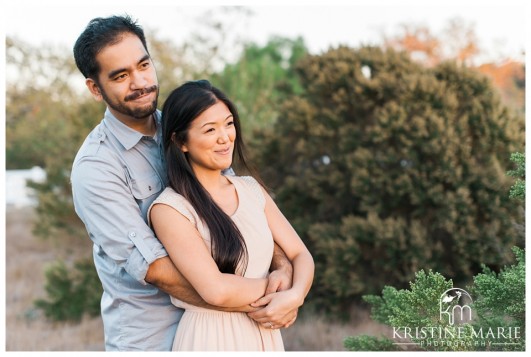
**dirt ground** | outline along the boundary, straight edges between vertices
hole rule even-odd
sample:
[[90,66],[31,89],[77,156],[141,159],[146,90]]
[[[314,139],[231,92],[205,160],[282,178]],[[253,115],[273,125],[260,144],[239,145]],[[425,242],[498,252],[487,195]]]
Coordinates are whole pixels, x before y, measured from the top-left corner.
[[[37,299],[46,297],[44,289],[45,280],[44,275],[44,268],[58,259],[72,261],[91,254],[91,244],[88,237],[74,237],[57,241],[38,238],[32,234],[32,224],[35,214],[32,208],[15,208],[7,207],[6,214],[6,351],[103,351],[103,330],[101,318],[84,318],[81,323],[56,323],[46,320],[41,311],[35,309],[33,302]],[[342,342],[345,337],[362,334],[379,335],[385,332],[387,328],[371,321],[368,312],[362,309],[357,309],[352,313],[353,319],[349,324],[329,323],[323,317],[313,314],[301,314],[297,322],[290,329],[282,330],[286,351],[344,351]]]
[[41,311],[36,309],[32,303],[37,299],[46,297],[44,289],[45,281],[44,270],[47,265],[52,263],[57,259],[74,260],[79,257],[88,255],[91,249],[88,240],[77,238],[70,242],[47,240],[36,237],[32,234],[33,221],[35,214],[32,208],[13,208],[7,207],[6,214],[6,351],[94,351],[103,350],[103,338],[101,318],[85,319],[80,323],[55,323],[46,320]]

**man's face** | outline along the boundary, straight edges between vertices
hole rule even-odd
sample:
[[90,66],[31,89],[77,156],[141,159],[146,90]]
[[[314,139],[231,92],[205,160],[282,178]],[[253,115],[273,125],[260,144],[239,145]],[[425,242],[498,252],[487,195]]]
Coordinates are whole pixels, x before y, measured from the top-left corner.
[[158,90],[158,82],[155,69],[151,60],[140,39],[136,35],[125,33],[118,43],[106,47],[95,57],[101,67],[97,83],[88,78],[87,84],[96,99],[105,101],[113,115],[127,125],[149,118],[157,108]]

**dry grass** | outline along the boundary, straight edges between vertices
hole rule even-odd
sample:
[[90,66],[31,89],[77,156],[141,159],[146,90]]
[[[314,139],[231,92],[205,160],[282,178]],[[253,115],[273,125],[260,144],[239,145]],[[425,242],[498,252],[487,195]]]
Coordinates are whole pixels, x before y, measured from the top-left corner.
[[370,335],[377,336],[384,335],[389,336],[391,332],[389,327],[377,323],[371,320],[369,312],[365,309],[356,307],[350,311],[350,322],[344,323],[330,321],[315,313],[303,314],[292,327],[282,331],[282,334],[286,350],[291,351],[346,351],[343,345],[343,341],[347,336]]
[[91,254],[91,245],[87,238],[73,237],[69,239],[54,240],[44,240],[36,237],[31,233],[34,216],[33,209],[29,208],[16,209],[8,207],[6,213],[6,351],[97,351],[103,349],[103,334],[101,318],[85,319],[80,324],[60,323],[54,323],[46,320],[40,311],[35,309],[33,303],[37,298],[45,298],[44,283],[44,267],[58,259],[69,261]]
[[[91,243],[87,237],[65,237],[55,240],[45,240],[35,237],[31,232],[34,213],[31,208],[16,209],[7,207],[6,215],[6,351],[103,351],[103,330],[101,318],[86,318],[80,323],[56,323],[46,320],[40,311],[35,309],[33,305],[34,299],[45,298],[44,283],[44,268],[57,259],[73,261],[81,257],[91,256]],[[370,320],[368,312],[362,309],[354,309],[351,313],[351,321],[345,324],[329,322],[317,314],[302,314],[294,325],[288,329],[282,331],[286,350],[291,351],[343,351],[343,339],[348,336],[363,334],[378,335],[385,332],[386,328]]]

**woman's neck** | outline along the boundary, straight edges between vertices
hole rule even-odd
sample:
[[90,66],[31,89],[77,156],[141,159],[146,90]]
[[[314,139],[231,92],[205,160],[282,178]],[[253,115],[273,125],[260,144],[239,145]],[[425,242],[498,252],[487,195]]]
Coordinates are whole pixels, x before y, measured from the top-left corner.
[[203,170],[194,168],[194,172],[198,180],[205,189],[211,194],[218,192],[223,186],[227,181],[221,173],[221,170]]

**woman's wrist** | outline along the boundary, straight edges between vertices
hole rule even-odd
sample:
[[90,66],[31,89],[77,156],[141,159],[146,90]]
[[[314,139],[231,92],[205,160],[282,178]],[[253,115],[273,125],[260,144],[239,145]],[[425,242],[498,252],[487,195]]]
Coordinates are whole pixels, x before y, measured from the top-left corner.
[[303,290],[303,289],[296,287],[292,287],[289,291],[293,297],[294,304],[298,307],[302,306],[304,302],[305,298],[305,294]]

